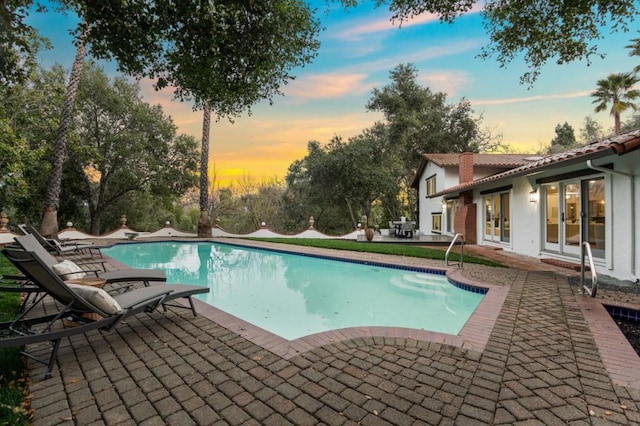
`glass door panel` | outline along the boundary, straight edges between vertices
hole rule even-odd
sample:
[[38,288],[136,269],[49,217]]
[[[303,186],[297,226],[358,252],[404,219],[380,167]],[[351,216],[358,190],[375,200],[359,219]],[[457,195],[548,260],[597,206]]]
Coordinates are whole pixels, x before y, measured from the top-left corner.
[[508,193],[502,193],[500,197],[502,208],[502,230],[501,241],[507,242],[510,241],[510,220],[509,222],[510,214],[510,199]]
[[583,193],[586,194],[586,209],[587,213],[586,218],[585,235],[584,239],[590,243],[593,255],[596,257],[604,257],[605,243],[606,239],[605,230],[605,199],[604,178],[585,181]]
[[447,229],[447,233],[451,234],[455,234],[455,219],[458,207],[458,200],[448,200],[446,203],[447,219],[447,223],[446,225]]
[[500,233],[502,228],[501,226],[502,216],[502,212],[499,195],[494,195],[492,198],[494,213],[493,220],[494,218],[493,240],[500,240]]
[[581,214],[580,191],[580,183],[578,182],[564,183],[564,213],[563,217],[564,221],[564,230],[563,251],[574,252],[576,248],[579,251],[581,240]]
[[559,187],[557,183],[544,187],[545,199],[545,221],[546,225],[545,232],[545,249],[552,250],[558,250],[559,236],[560,213],[559,210]]
[[491,197],[484,197],[485,211],[485,224],[484,228],[485,230],[484,235],[485,233],[485,239],[491,239],[491,235],[493,215],[492,210],[493,210]]

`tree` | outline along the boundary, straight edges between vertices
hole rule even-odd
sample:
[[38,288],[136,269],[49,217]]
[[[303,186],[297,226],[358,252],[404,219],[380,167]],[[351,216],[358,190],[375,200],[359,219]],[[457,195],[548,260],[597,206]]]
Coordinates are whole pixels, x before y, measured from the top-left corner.
[[202,148],[202,160],[207,166],[201,167],[201,183],[199,237],[211,236],[211,223],[208,214],[208,179],[209,123],[212,109],[218,117],[232,118],[245,111],[249,112],[252,105],[265,98],[271,102],[274,95],[280,94],[280,85],[285,84],[291,79],[290,70],[298,66],[303,66],[313,58],[319,45],[316,38],[319,27],[305,4],[295,0],[279,0],[267,2],[216,4],[194,4],[192,9],[177,7],[172,15],[175,19],[175,31],[166,37],[175,43],[168,48],[161,61],[155,63],[149,73],[158,77],[158,87],[174,86],[176,98],[183,100],[193,100],[196,108],[204,108]]
[[[48,41],[38,35],[35,28],[25,23],[26,19],[33,4],[33,0],[5,0],[0,8],[0,86],[11,86],[24,82],[35,68],[36,64],[36,53],[42,46],[48,46]],[[37,4],[37,11],[41,11],[45,8]]]
[[[631,40],[632,43],[624,47],[630,49],[629,56],[640,56],[640,37]],[[634,72],[638,73],[639,71],[640,73],[640,65],[636,65],[638,66],[634,67]]]
[[338,184],[334,174],[335,161],[332,165],[328,159],[330,148],[340,146],[344,143],[341,137],[335,136],[325,148],[317,141],[310,141],[307,146],[307,155],[302,159],[294,161],[289,167],[286,177],[287,184],[283,208],[288,218],[288,226],[292,229],[300,231],[308,225],[309,216],[313,216],[315,220],[315,227],[326,233],[340,233],[349,232],[354,229],[353,220],[344,199],[336,188]]
[[398,155],[403,167],[398,183],[402,189],[402,197],[408,201],[407,214],[411,217],[415,211],[416,202],[414,194],[409,188],[421,159],[423,153],[460,153],[466,151],[478,152],[490,147],[494,149],[495,141],[490,134],[480,130],[481,117],[474,117],[470,103],[464,99],[456,104],[447,104],[445,93],[434,93],[427,87],[419,86],[417,71],[412,64],[401,64],[390,72],[391,83],[381,89],[375,88],[366,107],[369,111],[382,111],[389,130],[388,136],[394,147],[393,154]]
[[[432,13],[438,16],[442,22],[451,23],[461,16],[472,11],[476,8],[481,8],[490,43],[484,47],[480,56],[486,58],[496,55],[498,63],[503,67],[516,58],[523,57],[528,69],[521,77],[521,81],[530,85],[534,83],[544,65],[551,60],[561,64],[577,60],[585,60],[589,65],[593,57],[603,57],[604,53],[599,49],[597,42],[605,32],[627,31],[630,23],[634,23],[638,13],[638,3],[633,1],[585,0],[568,1],[564,0],[549,0],[542,2],[526,0],[489,0],[485,1],[469,0],[374,0],[375,5],[387,5],[393,14],[393,20],[404,21],[424,13]],[[364,1],[356,0],[338,0],[346,6],[353,6]]]
[[203,128],[201,144],[200,173],[200,194],[199,201],[200,215],[198,223],[198,236],[202,238],[207,238],[212,236],[211,218],[209,214],[210,203],[209,202],[209,176],[208,172],[209,162],[209,142],[210,134],[211,112],[209,104],[205,103],[203,107]]
[[[123,15],[139,15],[136,29],[126,24],[114,27],[110,24],[91,29],[108,35],[93,49],[106,58],[127,55],[140,56],[119,65],[128,73],[148,76],[156,80],[156,88],[173,87],[176,99],[193,101],[195,109],[209,108],[219,119],[223,117],[231,119],[246,111],[250,112],[250,107],[261,100],[272,102],[272,97],[280,93],[280,86],[292,79],[290,73],[293,68],[305,65],[315,56],[319,44],[316,38],[320,28],[307,5],[300,0],[278,0],[259,2],[155,2],[151,13],[138,13],[141,0],[120,4],[116,7],[108,5],[92,9],[91,21],[108,22]],[[140,38],[138,26],[147,32],[160,33],[161,37],[151,40]],[[207,188],[203,185],[201,189],[201,212],[206,216]],[[113,41],[112,32],[117,31],[120,39],[128,40],[127,46]],[[203,215],[199,229],[210,228],[210,221]],[[208,136],[203,135],[203,153],[208,152]],[[209,180],[205,175],[200,181],[205,184]],[[131,50],[131,43],[138,48]],[[205,116],[203,124],[210,119]],[[154,51],[153,57],[147,53]]]
[[622,124],[622,131],[624,132],[633,130],[640,129],[640,112],[636,111],[629,119]]
[[593,119],[589,116],[586,116],[583,122],[583,126],[580,131],[580,139],[581,143],[586,144],[601,140],[604,136],[604,132],[601,124]]
[[[73,65],[82,64],[85,44],[90,44],[92,54],[98,58],[116,60],[121,71],[140,77],[144,76],[156,79],[158,88],[174,85],[179,99],[193,99],[198,109],[206,102],[220,117],[241,112],[260,99],[270,99],[289,78],[290,69],[308,62],[315,54],[318,44],[315,38],[319,27],[305,4],[297,0],[278,0],[266,2],[174,2],[166,0],[134,0],[126,2],[99,2],[79,0],[59,0],[65,8],[74,10],[82,20],[76,32],[77,57]],[[61,186],[60,171],[65,158],[65,140],[70,122],[69,115],[63,112],[52,162],[52,176],[46,198],[41,229],[44,235],[57,234],[57,211]],[[67,105],[73,105],[74,85],[80,72],[75,65],[70,76]]]
[[23,160],[29,155],[28,145],[25,139],[15,134],[8,121],[4,118],[0,118],[0,150],[3,154],[0,160],[0,209],[6,209],[16,204],[19,199],[27,195],[27,183],[25,179],[25,170],[27,163]]
[[75,170],[83,183],[81,196],[87,207],[91,221],[91,233],[97,235],[102,232],[101,215],[117,200],[134,191],[146,192],[160,197],[179,196],[194,185],[197,167],[197,144],[194,138],[184,135],[176,135],[176,127],[159,106],[151,106],[141,101],[138,85],[127,82],[122,76],[110,81],[102,70],[92,65],[86,65],[81,81],[76,123],[79,143],[70,146],[69,166]]
[[315,140],[308,144],[308,156],[290,165],[286,180],[287,184],[284,208],[289,215],[293,215],[300,226],[305,226],[310,216],[314,216],[317,227],[325,232],[351,232],[361,220],[362,216],[372,217],[372,206],[389,199],[398,199],[399,190],[398,181],[401,172],[401,164],[388,135],[388,127],[381,123],[376,123],[373,127],[345,141],[339,135],[332,138],[324,148]]
[[0,175],[8,184],[0,190],[0,198],[5,197],[0,205],[4,209],[10,212],[15,221],[26,223],[37,223],[42,217],[42,204],[50,171],[49,157],[64,98],[65,84],[65,70],[60,66],[54,66],[51,70],[36,69],[31,72],[26,81],[9,86],[0,86],[0,123],[2,128],[0,142],[2,153],[0,161],[4,165]]
[[572,126],[566,122],[562,125],[558,124],[555,128],[556,136],[552,140],[547,150],[547,154],[551,154],[565,151],[570,148],[576,145],[577,143],[574,130]]
[[639,82],[640,78],[632,73],[619,73],[610,75],[605,79],[598,80],[597,85],[597,89],[590,95],[595,99],[591,102],[596,105],[595,112],[600,112],[609,109],[610,115],[614,117],[614,126],[615,134],[621,133],[621,125],[620,114],[627,110],[631,109],[635,111],[637,107],[633,101],[640,96],[640,91],[633,87]]
[[57,215],[62,187],[62,173],[64,165],[67,147],[66,146],[69,129],[72,119],[72,111],[74,104],[81,73],[86,50],[86,38],[88,34],[88,28],[80,36],[76,45],[76,56],[71,71],[65,97],[64,105],[62,110],[54,144],[51,163],[52,168],[47,189],[44,200],[43,212],[40,233],[45,236],[53,237],[57,237],[58,226]]
[[398,182],[402,172],[401,164],[398,158],[393,155],[393,149],[388,136],[388,128],[381,123],[349,139],[348,143],[338,145],[331,150],[328,157],[331,161],[330,165],[325,169],[333,171],[333,177],[337,182],[333,187],[335,194],[345,202],[349,210],[354,228],[363,216],[371,217],[371,210],[374,203],[386,200],[398,199],[400,189]]

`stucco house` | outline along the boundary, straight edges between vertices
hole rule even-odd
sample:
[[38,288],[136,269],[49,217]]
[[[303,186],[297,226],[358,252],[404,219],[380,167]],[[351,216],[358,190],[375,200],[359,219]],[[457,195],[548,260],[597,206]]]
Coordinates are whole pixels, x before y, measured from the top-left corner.
[[553,155],[538,157],[532,155],[450,154],[425,154],[411,187],[418,191],[419,207],[418,219],[421,234],[463,235],[467,243],[494,246],[529,256],[579,262],[582,242],[589,241],[598,273],[624,280],[638,281],[638,251],[640,247],[638,195],[640,168],[640,128],[623,134]]

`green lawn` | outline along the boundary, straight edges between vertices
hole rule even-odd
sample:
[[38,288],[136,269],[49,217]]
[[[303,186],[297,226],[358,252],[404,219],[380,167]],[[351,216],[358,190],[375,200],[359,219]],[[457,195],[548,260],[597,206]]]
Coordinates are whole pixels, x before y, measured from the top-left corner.
[[[30,411],[25,405],[27,386],[26,371],[24,367],[24,360],[19,348],[0,349],[0,425],[29,425]],[[5,292],[0,292],[0,321],[6,321],[14,318],[19,311],[20,307],[19,293]],[[17,272],[6,258],[0,254],[0,275],[9,274],[16,274]]]
[[[444,261],[446,251],[446,247],[440,250],[421,246],[405,244],[388,244],[352,241],[351,240],[314,239],[296,238],[254,238],[254,240],[295,245],[362,252],[397,255],[401,256],[440,260]],[[505,266],[497,262],[464,254],[464,263],[474,263],[491,266]],[[460,257],[459,254],[451,252],[448,259],[453,262],[458,261]]]

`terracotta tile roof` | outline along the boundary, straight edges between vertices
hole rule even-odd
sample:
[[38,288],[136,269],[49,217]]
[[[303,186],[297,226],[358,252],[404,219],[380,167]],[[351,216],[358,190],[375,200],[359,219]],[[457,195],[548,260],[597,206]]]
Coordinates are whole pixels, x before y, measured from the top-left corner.
[[[474,153],[473,158],[474,166],[486,167],[490,167],[498,169],[509,169],[518,167],[528,162],[536,160],[540,158],[534,154],[480,154]],[[440,167],[458,167],[460,153],[429,153],[422,156],[423,157],[412,182],[411,187],[417,189],[420,181],[421,176],[429,161]]]
[[[473,160],[474,166],[504,168],[514,168],[525,164],[529,162],[541,158],[533,154],[481,154],[473,153]],[[459,166],[459,154],[455,153],[431,153],[422,155],[426,159],[441,167]]]
[[640,128],[632,131],[556,154],[543,157],[535,161],[531,161],[521,166],[493,175],[455,186],[433,194],[429,196],[430,198],[470,189],[488,182],[497,181],[517,176],[523,175],[553,167],[559,167],[614,154],[622,155],[640,148]]

